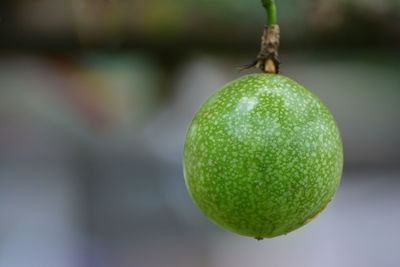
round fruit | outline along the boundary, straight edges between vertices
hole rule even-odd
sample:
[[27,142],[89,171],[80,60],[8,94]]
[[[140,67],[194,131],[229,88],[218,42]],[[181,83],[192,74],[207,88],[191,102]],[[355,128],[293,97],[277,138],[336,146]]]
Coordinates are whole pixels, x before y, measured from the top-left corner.
[[298,83],[284,76],[271,74],[252,74],[238,79],[223,87],[208,99],[195,116],[187,134],[184,151],[184,174],[187,187],[194,201],[206,216],[217,224],[235,233],[260,239],[285,234],[300,227],[318,215],[331,200],[338,186],[341,177],[343,161],[342,145],[339,131],[331,114],[318,98]]

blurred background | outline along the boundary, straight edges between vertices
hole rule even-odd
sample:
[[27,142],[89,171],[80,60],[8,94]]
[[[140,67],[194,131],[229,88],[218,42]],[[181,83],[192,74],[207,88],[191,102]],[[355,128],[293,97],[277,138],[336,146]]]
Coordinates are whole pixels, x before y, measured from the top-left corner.
[[259,51],[260,39],[266,19],[259,0],[1,0],[0,8],[0,267],[239,267],[244,266],[351,267],[400,266],[399,241],[400,199],[400,0],[277,0],[278,20],[281,27],[281,72],[303,84],[320,97],[336,118],[343,137],[345,160],[343,179],[333,203],[318,219],[289,235],[259,242],[227,232],[207,220],[192,202],[185,188],[181,166],[184,138],[193,115],[207,97],[227,82],[244,74],[237,67],[251,62]]

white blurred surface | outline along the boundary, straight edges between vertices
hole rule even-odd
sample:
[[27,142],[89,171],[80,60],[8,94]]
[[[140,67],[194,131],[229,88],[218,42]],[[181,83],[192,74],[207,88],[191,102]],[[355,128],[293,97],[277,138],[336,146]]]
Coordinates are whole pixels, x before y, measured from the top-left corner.
[[7,267],[76,267],[83,266],[82,261],[84,242],[81,220],[80,221],[81,211],[80,204],[82,200],[81,190],[78,185],[76,173],[62,164],[52,162],[52,164],[0,164],[0,237],[0,267]]

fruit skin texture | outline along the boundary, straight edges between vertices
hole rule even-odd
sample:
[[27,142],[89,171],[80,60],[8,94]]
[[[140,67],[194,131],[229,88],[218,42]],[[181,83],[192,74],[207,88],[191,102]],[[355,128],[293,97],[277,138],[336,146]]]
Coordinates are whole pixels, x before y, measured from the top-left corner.
[[183,163],[186,186],[195,203],[207,217],[217,224],[233,232],[258,239],[275,237],[293,231],[308,222],[322,211],[331,200],[340,182],[343,163],[342,143],[339,131],[331,114],[321,101],[308,90],[296,82],[284,76],[264,73],[244,76],[228,84],[216,92],[207,100],[196,114],[188,131],[185,143]]

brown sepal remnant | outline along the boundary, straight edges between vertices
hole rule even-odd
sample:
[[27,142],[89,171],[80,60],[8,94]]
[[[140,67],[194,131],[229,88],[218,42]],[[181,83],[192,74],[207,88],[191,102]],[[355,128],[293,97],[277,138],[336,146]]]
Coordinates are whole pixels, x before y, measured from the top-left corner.
[[245,69],[250,69],[254,67],[260,68],[263,72],[275,74],[279,73],[279,68],[280,62],[278,58],[278,50],[280,42],[280,30],[279,25],[265,26],[263,34],[261,38],[261,49],[256,59],[252,63],[247,65],[242,68]]
[[321,211],[319,211],[316,215],[311,218],[308,219],[303,222],[303,225],[308,223],[317,218],[329,205],[332,202],[333,198],[334,197],[332,197],[327,204],[323,207]]

